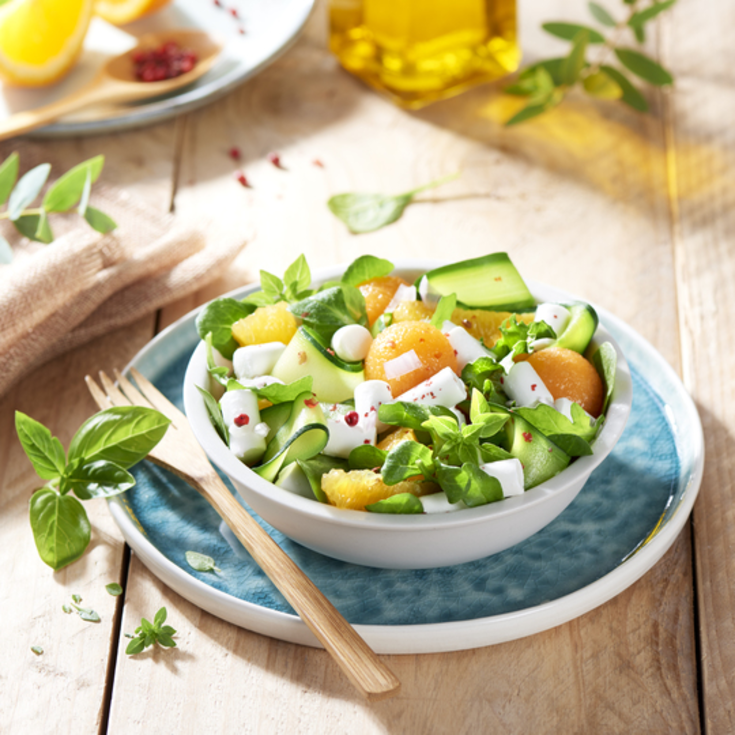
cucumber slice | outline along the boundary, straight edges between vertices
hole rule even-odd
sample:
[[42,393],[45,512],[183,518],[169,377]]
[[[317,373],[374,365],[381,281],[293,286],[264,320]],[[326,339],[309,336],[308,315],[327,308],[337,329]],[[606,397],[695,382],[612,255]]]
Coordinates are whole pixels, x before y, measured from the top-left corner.
[[460,306],[501,311],[515,311],[532,308],[536,302],[506,252],[501,252],[444,266],[428,272],[425,276],[432,290],[444,296],[455,293]]
[[266,438],[266,444],[270,443],[280,428],[284,425],[291,415],[292,404],[288,402],[270,406],[260,411],[261,420],[269,425],[269,432]]
[[293,435],[303,426],[321,424],[326,428],[326,420],[320,405],[314,401],[310,392],[304,392],[296,398],[290,406],[290,412],[288,418],[282,424],[268,444],[261,464],[265,464],[274,457],[280,454]]
[[578,302],[564,305],[570,312],[571,316],[567,327],[551,346],[569,349],[584,354],[592,339],[599,323],[598,315],[592,306],[583,302]]
[[330,354],[309,329],[303,326],[298,330],[277,362],[271,374],[286,383],[290,383],[309,374],[313,379],[312,389],[318,400],[329,403],[339,403],[352,397],[355,389],[365,379],[361,363],[347,363]]

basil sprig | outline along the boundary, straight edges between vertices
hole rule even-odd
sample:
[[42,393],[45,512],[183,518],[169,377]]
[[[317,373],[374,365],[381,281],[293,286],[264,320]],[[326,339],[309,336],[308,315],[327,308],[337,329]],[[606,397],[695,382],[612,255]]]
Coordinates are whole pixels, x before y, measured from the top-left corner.
[[124,492],[135,484],[134,478],[127,470],[147,455],[164,435],[171,421],[154,409],[136,406],[121,406],[106,409],[95,414],[82,425],[72,439],[67,456],[60,441],[42,424],[19,411],[15,415],[16,431],[22,446],[39,477],[48,482],[32,495],[30,502],[30,521],[37,549],[42,560],[56,570],[76,561],[86,550],[91,536],[91,528],[87,514],[79,500],[112,496]]
[[165,607],[161,607],[155,615],[153,623],[144,618],[141,619],[141,625],[136,628],[135,632],[135,636],[128,634],[125,636],[132,639],[126,648],[126,654],[133,655],[140,653],[146,648],[157,643],[163,647],[176,647],[176,643],[173,638],[177,631],[171,626],[164,625],[167,618],[167,611]]

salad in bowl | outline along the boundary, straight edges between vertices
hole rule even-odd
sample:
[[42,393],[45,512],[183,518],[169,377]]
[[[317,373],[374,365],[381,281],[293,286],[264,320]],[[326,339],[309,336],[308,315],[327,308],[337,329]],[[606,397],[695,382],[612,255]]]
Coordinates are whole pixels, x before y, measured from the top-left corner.
[[228,475],[244,499],[270,524],[303,544],[334,557],[375,566],[415,568],[459,563],[500,551],[538,531],[564,509],[620,437],[631,406],[630,377],[624,357],[590,305],[545,287],[528,288],[505,252],[449,264],[396,264],[367,254],[314,280],[303,255],[280,278],[262,270],[260,286],[207,303],[196,319],[202,341],[190,361],[184,388],[185,407],[195,433],[212,460]]

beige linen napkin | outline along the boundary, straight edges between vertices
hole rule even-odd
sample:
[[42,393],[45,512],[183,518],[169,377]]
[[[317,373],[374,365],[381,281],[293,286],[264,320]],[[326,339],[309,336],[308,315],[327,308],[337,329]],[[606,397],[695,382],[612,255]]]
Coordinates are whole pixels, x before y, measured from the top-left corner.
[[224,231],[213,222],[188,223],[183,217],[166,215],[112,187],[94,186],[92,203],[110,215],[119,224],[115,232],[102,236],[92,230],[77,216],[72,229],[49,245],[24,254],[21,239],[15,238],[20,253],[12,265],[0,266],[0,397],[4,394],[20,376],[50,359],[137,319],[202,287],[221,275],[245,244],[243,235]]

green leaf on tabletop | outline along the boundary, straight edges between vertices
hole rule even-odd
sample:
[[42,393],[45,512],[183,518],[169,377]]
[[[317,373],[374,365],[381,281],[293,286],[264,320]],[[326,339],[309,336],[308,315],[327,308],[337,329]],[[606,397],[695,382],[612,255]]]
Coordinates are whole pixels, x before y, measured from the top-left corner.
[[583,81],[583,86],[586,92],[592,96],[598,99],[612,100],[621,98],[623,95],[623,91],[619,84],[608,74],[604,70],[600,70],[585,77]]
[[73,610],[69,605],[64,604],[63,606],[62,604],[62,611],[66,614],[70,614],[74,611]]
[[126,469],[146,457],[155,446],[163,437],[171,421],[155,409],[138,406],[117,406],[100,411],[84,422],[74,436],[69,447],[68,458],[70,463],[77,459],[84,459],[86,463],[102,460],[114,463]]
[[82,598],[81,596],[77,594],[72,594],[72,602],[78,605],[82,602]]
[[51,480],[61,476],[66,466],[66,458],[63,447],[58,438],[54,437],[48,429],[37,421],[17,410],[15,416],[15,428],[23,449],[30,460],[38,476],[45,480]]
[[219,436],[225,443],[229,445],[229,432],[225,423],[218,403],[211,394],[206,390],[197,385],[197,389],[202,396],[209,416]]
[[445,321],[450,321],[456,307],[457,301],[456,293],[445,296],[442,296],[438,303],[431,320],[431,324],[438,329],[441,329]]
[[400,514],[419,514],[423,513],[423,506],[419,498],[410,493],[401,493],[365,506],[367,511],[377,513]]
[[104,164],[104,156],[100,155],[81,163],[69,170],[56,181],[48,190],[43,200],[43,208],[49,212],[66,212],[79,202],[85,189],[85,183],[89,179],[91,185],[98,179]]
[[592,356],[592,361],[603,382],[604,392],[604,400],[602,410],[602,414],[606,413],[608,407],[614,391],[617,365],[617,352],[611,343],[605,341]]
[[85,179],[77,211],[83,218],[89,205],[89,200],[91,192],[92,178],[91,172],[88,168],[85,175]]
[[36,241],[46,244],[53,242],[54,238],[45,209],[39,216],[37,227],[33,239]]
[[49,175],[51,168],[50,164],[45,163],[37,166],[29,171],[18,181],[9,197],[8,204],[8,215],[10,220],[14,221],[20,218],[23,211],[36,199],[44,185]]
[[384,465],[388,452],[371,444],[356,446],[349,454],[348,462],[350,470],[371,469],[382,467]]
[[615,27],[617,23],[610,13],[602,6],[595,2],[589,2],[588,7],[591,13],[596,20],[602,24],[609,27]]
[[80,618],[88,622],[99,623],[101,619],[98,613],[92,609],[88,608],[82,608],[75,604],[74,606],[77,611]]
[[409,428],[415,431],[423,430],[422,426],[431,416],[439,416],[448,418],[457,423],[457,419],[450,409],[444,407],[418,403],[398,401],[398,402],[382,404],[378,411],[378,418],[385,424]]
[[30,650],[36,655],[38,656],[43,654],[44,653],[44,649],[40,646],[32,646]]
[[311,281],[311,273],[305,257],[302,253],[286,270],[283,277],[283,281],[285,288],[285,292],[286,300],[291,301],[296,300],[301,292],[309,288]]
[[123,588],[117,583],[110,583],[105,586],[106,591],[112,596],[118,596],[122,594]]
[[563,74],[565,84],[571,86],[575,84],[579,78],[580,73],[584,67],[587,47],[589,43],[590,35],[587,30],[580,30],[574,37],[573,44],[569,54],[566,58]]
[[523,407],[515,409],[515,412],[537,429],[569,455],[574,457],[592,455],[592,449],[589,443],[594,437],[598,428],[594,420],[589,417],[578,404],[573,404],[571,409],[572,421],[552,407],[544,404],[540,404],[533,408]]
[[204,340],[210,332],[212,344],[226,359],[231,359],[234,352],[239,346],[232,334],[232,324],[251,314],[255,311],[256,305],[249,304],[230,298],[219,298],[206,305],[198,315],[196,319],[196,326],[199,336]]
[[326,503],[327,499],[325,494],[321,488],[321,477],[334,469],[340,469],[346,471],[350,469],[347,460],[321,454],[306,460],[296,460],[299,466],[307,477],[313,493],[316,499],[320,502]]
[[371,279],[385,276],[390,274],[394,269],[394,265],[390,261],[370,255],[365,255],[359,257],[349,265],[342,277],[341,282],[347,285],[356,286]]
[[656,2],[644,9],[636,12],[628,19],[628,24],[631,28],[642,27],[643,25],[674,5],[677,0],[666,0],[663,2]]
[[12,223],[16,230],[21,234],[31,240],[39,242],[43,242],[36,235],[41,224],[41,216],[37,214],[28,214],[20,217]]
[[617,69],[606,65],[601,65],[600,70],[607,74],[620,87],[622,94],[620,100],[637,111],[644,112],[648,112],[648,104],[645,98],[637,88],[630,82],[626,76]]
[[4,204],[8,199],[15,185],[17,179],[19,168],[19,156],[17,152],[13,152],[0,166],[0,205]]
[[44,563],[57,570],[75,561],[83,554],[89,543],[91,535],[91,527],[85,510],[77,499],[69,495],[61,495],[50,488],[42,488],[34,493],[30,501],[30,522],[38,552]]
[[163,607],[156,613],[153,624],[144,618],[141,619],[141,625],[136,628],[136,636],[132,638],[126,649],[126,654],[133,655],[140,653],[148,647],[156,643],[164,647],[176,647],[176,644],[172,637],[177,631],[170,626],[163,625],[167,616],[166,608]]
[[9,243],[4,237],[0,236],[0,265],[5,265],[10,264],[13,260],[13,251]]
[[390,486],[419,475],[423,475],[427,479],[427,475],[432,475],[434,462],[431,449],[424,445],[414,441],[407,440],[401,442],[389,451],[382,466],[382,478],[384,483]]
[[63,475],[60,490],[62,494],[72,489],[80,500],[88,500],[93,498],[110,497],[126,491],[135,485],[135,479],[129,472],[113,462],[102,460],[98,460],[78,466],[71,464],[72,471]]
[[296,316],[302,319],[303,323],[315,331],[322,338],[328,342],[334,333],[343,326],[357,323],[367,327],[367,315],[364,297],[356,287],[345,285],[339,285],[316,293],[289,306],[290,311]]
[[441,185],[457,178],[459,173],[437,180],[408,192],[397,195],[369,194],[353,193],[340,194],[333,196],[328,200],[327,204],[332,213],[344,222],[353,234],[372,232],[396,221],[416,195],[424,191]]
[[165,607],[161,607],[156,613],[154,617],[154,628],[158,629],[162,626],[165,621],[167,617],[167,611]]
[[594,44],[600,44],[605,42],[605,38],[597,31],[589,27],[577,24],[564,22],[548,22],[542,24],[542,28],[550,34],[562,39],[570,41],[574,41],[576,36],[582,32],[586,32],[588,35],[587,43]]
[[619,48],[614,48],[615,53],[620,62],[632,73],[648,82],[657,86],[663,86],[673,83],[673,76],[655,61],[647,56],[633,49]]
[[196,571],[203,572],[208,572],[212,571],[217,572],[221,572],[221,569],[218,568],[213,558],[198,552],[192,551],[185,551],[185,557],[187,562],[190,567]]
[[106,214],[99,210],[91,206],[87,206],[84,214],[84,218],[91,227],[96,231],[102,234],[106,234],[117,228],[116,222]]

